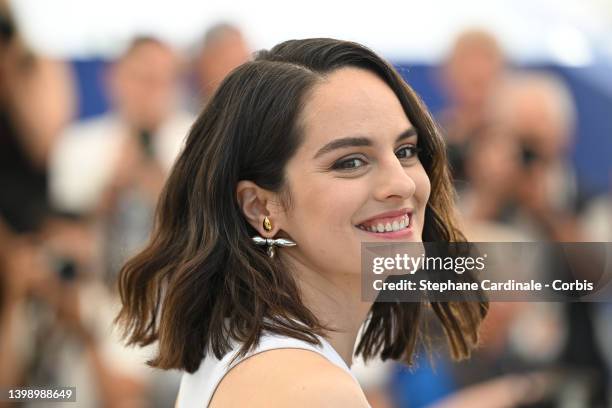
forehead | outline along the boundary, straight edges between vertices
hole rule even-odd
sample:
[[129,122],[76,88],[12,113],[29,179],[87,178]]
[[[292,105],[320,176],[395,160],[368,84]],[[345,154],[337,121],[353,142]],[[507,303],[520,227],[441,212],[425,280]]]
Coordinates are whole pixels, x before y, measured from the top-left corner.
[[304,145],[314,148],[319,145],[335,138],[351,136],[363,136],[373,138],[375,143],[377,138],[389,138],[394,139],[411,125],[398,99],[392,89],[381,79],[376,75],[368,70],[356,68],[342,68],[330,74],[321,82],[314,87],[307,98],[301,117],[301,124],[304,131]]
[[177,55],[169,48],[160,44],[150,43],[142,44],[133,50],[120,61],[120,65],[131,68],[145,68],[151,70],[162,67],[165,68],[173,68],[177,65],[178,61]]

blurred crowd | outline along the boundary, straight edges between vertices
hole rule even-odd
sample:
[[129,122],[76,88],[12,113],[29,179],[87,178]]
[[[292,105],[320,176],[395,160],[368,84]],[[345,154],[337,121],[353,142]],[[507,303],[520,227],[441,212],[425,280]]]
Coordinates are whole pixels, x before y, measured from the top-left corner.
[[[115,285],[119,266],[145,242],[150,231],[156,200],[191,123],[227,73],[251,57],[250,46],[238,27],[223,23],[210,28],[188,56],[155,37],[135,37],[118,58],[107,65],[103,79],[111,106],[107,113],[83,120],[76,120],[79,103],[70,64],[35,54],[22,39],[5,3],[0,1],[0,313],[0,387],[35,386],[76,386],[79,407],[172,407],[181,373],[156,371],[143,364],[154,350],[126,347],[112,325],[120,304]],[[482,242],[557,241],[612,241],[612,173],[610,177],[611,194],[593,197],[583,189],[569,158],[578,118],[571,93],[561,79],[546,72],[528,72],[512,67],[494,37],[481,30],[462,32],[438,72],[451,104],[436,116],[446,138],[463,226],[469,239]],[[609,407],[612,361],[612,307],[601,303],[494,303],[483,330],[483,348],[469,361],[453,365],[444,353],[422,354],[414,368],[388,363],[354,367],[373,407],[468,407],[525,406],[558,407]]]

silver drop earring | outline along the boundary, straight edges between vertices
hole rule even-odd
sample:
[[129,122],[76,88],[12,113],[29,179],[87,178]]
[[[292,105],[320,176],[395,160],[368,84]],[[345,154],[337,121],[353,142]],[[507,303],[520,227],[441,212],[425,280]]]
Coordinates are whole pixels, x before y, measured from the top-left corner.
[[288,239],[282,238],[275,239],[271,238],[264,238],[260,236],[255,236],[251,239],[258,245],[268,245],[267,249],[267,253],[270,258],[273,258],[275,255],[275,246],[284,247],[290,247],[298,245],[295,242]]

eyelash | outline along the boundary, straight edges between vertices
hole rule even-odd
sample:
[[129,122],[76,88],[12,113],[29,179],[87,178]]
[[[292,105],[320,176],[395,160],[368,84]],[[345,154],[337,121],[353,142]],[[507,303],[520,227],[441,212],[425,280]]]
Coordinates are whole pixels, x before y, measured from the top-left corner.
[[[363,162],[366,161],[359,157],[349,157],[351,158],[343,159],[339,160],[332,165],[332,169],[336,170],[347,171],[351,171],[358,168],[362,167],[363,165],[360,166],[346,167],[343,166],[347,163],[354,162],[355,160],[359,160]],[[423,149],[419,147],[414,145],[406,145],[397,150],[396,153],[403,150],[408,149],[413,153],[411,157],[397,158],[400,160],[408,160],[412,159],[418,155]]]

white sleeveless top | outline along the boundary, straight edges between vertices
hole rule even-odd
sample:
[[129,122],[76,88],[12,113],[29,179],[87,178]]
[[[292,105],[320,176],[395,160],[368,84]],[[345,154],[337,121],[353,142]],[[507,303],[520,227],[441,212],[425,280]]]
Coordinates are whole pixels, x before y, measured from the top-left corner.
[[233,348],[219,360],[211,353],[204,358],[197,371],[192,374],[184,373],[181,380],[177,401],[177,408],[207,408],[218,385],[229,370],[245,359],[254,355],[268,350],[277,349],[293,348],[311,350],[318,353],[350,374],[358,384],[357,380],[344,361],[328,341],[322,337],[317,336],[323,346],[313,345],[302,340],[265,332],[261,336],[259,345],[241,358],[237,358],[230,367],[229,363],[238,352],[240,347],[235,343]]

